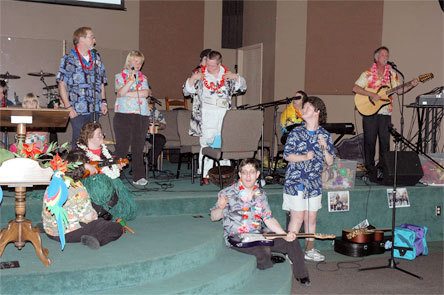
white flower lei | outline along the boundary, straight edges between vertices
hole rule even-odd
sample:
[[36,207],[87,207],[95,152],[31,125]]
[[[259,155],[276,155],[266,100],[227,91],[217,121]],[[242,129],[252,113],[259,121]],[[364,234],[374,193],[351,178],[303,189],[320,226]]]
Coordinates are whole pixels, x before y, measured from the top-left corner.
[[[107,166],[102,168],[101,172],[106,175],[112,179],[115,179],[120,176],[120,172],[119,168],[116,163],[110,166],[112,167]],[[101,161],[101,157],[93,153],[89,150],[89,148],[84,145],[78,143],[78,147],[84,151],[86,155],[90,160],[91,161]],[[112,157],[107,148],[105,144],[101,144],[102,149],[101,150],[102,153],[106,159],[110,160],[113,158]]]

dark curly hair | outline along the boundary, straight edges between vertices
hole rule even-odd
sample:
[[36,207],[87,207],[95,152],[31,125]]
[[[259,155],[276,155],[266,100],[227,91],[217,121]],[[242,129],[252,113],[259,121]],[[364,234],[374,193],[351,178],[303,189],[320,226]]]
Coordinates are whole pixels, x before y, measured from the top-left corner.
[[99,128],[102,129],[102,127],[100,123],[96,122],[95,123],[91,122],[86,124],[82,127],[78,141],[78,143],[79,143],[86,146],[88,145],[88,139],[91,139],[93,136],[94,131]]
[[64,159],[70,163],[83,163],[74,169],[74,170],[65,172],[65,175],[72,178],[75,182],[81,179],[85,173],[85,169],[84,164],[88,162],[88,160],[86,156],[82,150],[73,150],[65,155],[64,154]]
[[326,107],[324,103],[321,98],[314,96],[309,96],[305,98],[303,102],[303,106],[307,103],[309,103],[314,107],[315,111],[319,111],[319,116],[318,123],[321,125],[326,123],[327,121],[327,112]]

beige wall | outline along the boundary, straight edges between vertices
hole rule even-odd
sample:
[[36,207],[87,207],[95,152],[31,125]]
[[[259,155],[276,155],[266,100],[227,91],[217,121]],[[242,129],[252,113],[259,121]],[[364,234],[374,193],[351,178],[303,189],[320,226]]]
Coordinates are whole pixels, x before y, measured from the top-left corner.
[[[28,92],[32,91],[41,97],[42,105],[46,104],[43,94],[42,85],[38,77],[31,77],[26,73],[43,70],[47,72],[57,73],[58,67],[62,53],[62,40],[66,40],[66,46],[69,51],[72,46],[72,34],[75,29],[81,26],[89,26],[93,29],[97,42],[97,48],[103,58],[107,72],[108,84],[106,91],[112,108],[115,99],[114,88],[114,74],[121,70],[127,52],[131,49],[137,49],[139,45],[139,0],[125,1],[127,11],[122,11],[71,6],[6,0],[0,0],[0,34],[2,42],[1,48],[9,51],[0,53],[0,73],[7,71],[13,74],[21,76],[21,79],[10,81],[10,88],[21,98]],[[110,121],[108,116],[100,120],[109,139],[111,136]],[[59,136],[61,141],[67,141],[70,137],[71,132],[69,128],[67,132]],[[50,77],[45,79],[48,85],[55,84],[55,77]],[[11,45],[4,43],[7,38],[11,38]],[[29,47],[23,49],[24,45]]]

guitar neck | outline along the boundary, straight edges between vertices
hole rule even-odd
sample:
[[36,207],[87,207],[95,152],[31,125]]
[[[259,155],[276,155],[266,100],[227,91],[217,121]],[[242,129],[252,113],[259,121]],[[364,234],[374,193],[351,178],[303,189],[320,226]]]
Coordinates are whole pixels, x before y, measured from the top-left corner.
[[[310,233],[297,233],[296,236],[298,238],[315,238],[316,236],[316,234]],[[285,237],[288,235],[286,234],[281,234],[267,233],[263,233],[265,234],[261,234],[265,237]]]
[[415,80],[411,80],[411,81],[404,83],[398,86],[392,88],[386,91],[386,95],[389,96],[394,93],[401,89],[403,89],[403,88],[411,86],[411,83]]

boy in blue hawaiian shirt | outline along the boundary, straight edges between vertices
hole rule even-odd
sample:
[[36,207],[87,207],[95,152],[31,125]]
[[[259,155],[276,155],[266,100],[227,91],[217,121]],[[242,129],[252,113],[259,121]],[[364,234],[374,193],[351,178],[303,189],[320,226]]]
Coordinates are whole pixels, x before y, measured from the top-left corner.
[[[326,122],[327,116],[326,107],[323,101],[319,97],[310,96],[305,99],[303,103],[302,116],[304,123],[300,126],[292,130],[288,137],[284,150],[284,158],[288,163],[285,179],[282,210],[290,211],[290,221],[288,227],[288,231],[298,233],[303,222],[305,233],[316,233],[316,225],[317,211],[321,208],[322,186],[321,175],[325,162],[329,165],[333,164],[334,156],[334,147],[332,141],[331,134],[319,125]],[[326,257],[314,248],[314,238],[306,238],[305,260],[314,261],[324,261]]]

